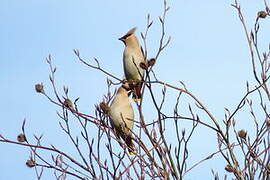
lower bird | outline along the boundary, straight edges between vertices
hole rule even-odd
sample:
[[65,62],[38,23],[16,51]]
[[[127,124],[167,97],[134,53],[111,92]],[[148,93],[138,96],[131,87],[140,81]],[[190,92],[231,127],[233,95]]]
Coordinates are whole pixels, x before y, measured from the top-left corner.
[[118,88],[116,95],[111,103],[109,112],[110,120],[112,126],[115,130],[118,137],[120,136],[123,139],[127,146],[130,154],[134,154],[134,145],[132,141],[132,131],[134,122],[134,112],[128,96],[128,93],[130,89],[129,85],[126,83],[124,84]]

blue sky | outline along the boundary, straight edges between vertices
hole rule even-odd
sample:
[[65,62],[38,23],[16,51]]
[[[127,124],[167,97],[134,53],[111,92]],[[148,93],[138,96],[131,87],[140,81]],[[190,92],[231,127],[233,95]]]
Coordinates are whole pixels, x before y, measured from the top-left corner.
[[[94,113],[94,104],[99,103],[106,91],[106,76],[100,72],[88,68],[78,61],[73,53],[73,49],[79,49],[83,58],[90,60],[95,56],[103,67],[119,77],[123,77],[122,66],[122,58],[123,44],[117,39],[134,26],[138,26],[137,35],[145,29],[147,13],[149,13],[154,23],[149,35],[148,44],[150,57],[155,55],[158,45],[160,34],[160,25],[157,17],[162,14],[163,0],[114,1],[64,0],[59,1],[49,0],[28,0],[24,1],[14,0],[0,1],[0,21],[2,25],[0,29],[0,50],[1,58],[0,65],[2,69],[0,75],[0,81],[2,85],[0,94],[1,118],[0,134],[12,139],[15,139],[20,130],[23,119],[26,119],[27,132],[31,135],[36,134],[44,134],[43,141],[48,144],[59,144],[60,147],[69,148],[67,143],[62,143],[66,138],[60,130],[56,113],[57,108],[34,91],[34,85],[43,81],[47,94],[52,94],[48,79],[49,69],[45,62],[45,58],[50,54],[57,69],[56,77],[59,90],[65,85],[69,86],[71,98],[80,97],[80,106],[82,111],[90,114]],[[239,20],[236,11],[230,5],[234,1],[218,1],[214,0],[200,1],[169,1],[168,4],[171,8],[167,17],[166,33],[172,37],[172,41],[160,57],[154,69],[160,80],[176,85],[182,80],[192,92],[199,97],[216,116],[221,121],[224,116],[224,107],[234,108],[244,94],[246,81],[253,82],[247,43]],[[0,143],[1,172],[0,179],[35,179],[35,172],[24,165],[29,155],[27,148]],[[215,150],[215,134],[203,129],[194,139],[192,155],[199,160]],[[195,179],[200,175],[211,178],[210,169],[213,168],[223,175],[225,165],[223,161],[213,159],[191,172],[187,179]],[[255,20],[257,11],[262,10],[264,6],[263,1],[240,1],[249,30]],[[261,22],[262,35],[269,27],[269,23]],[[266,37],[261,39],[262,47],[266,47],[270,40]],[[175,98],[175,92],[172,92],[167,111],[171,110],[169,105]],[[209,146],[204,144],[211,137],[213,141]],[[152,119],[151,114],[146,114],[147,118]],[[51,177],[49,173],[45,173],[44,177]],[[198,154],[197,149],[203,152]]]

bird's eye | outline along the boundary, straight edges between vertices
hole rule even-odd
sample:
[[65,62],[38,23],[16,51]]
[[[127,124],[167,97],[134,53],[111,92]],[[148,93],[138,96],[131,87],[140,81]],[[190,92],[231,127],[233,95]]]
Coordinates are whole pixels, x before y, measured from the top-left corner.
[[129,97],[132,93],[130,90],[128,93],[128,95]]

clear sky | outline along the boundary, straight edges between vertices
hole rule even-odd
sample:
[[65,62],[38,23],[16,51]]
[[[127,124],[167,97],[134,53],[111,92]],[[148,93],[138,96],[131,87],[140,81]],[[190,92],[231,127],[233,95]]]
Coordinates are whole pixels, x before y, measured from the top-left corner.
[[[56,144],[63,149],[69,149],[69,143],[63,143],[67,139],[59,127],[56,112],[59,108],[49,103],[46,99],[35,92],[34,84],[43,82],[48,93],[52,95],[52,90],[48,79],[49,69],[45,62],[45,58],[50,54],[57,69],[56,80],[60,91],[63,85],[69,86],[71,98],[80,97],[80,107],[83,112],[94,114],[94,104],[99,103],[106,91],[106,76],[100,72],[88,68],[78,61],[73,53],[73,49],[79,49],[83,58],[90,60],[95,56],[104,68],[121,78],[123,74],[122,67],[122,58],[123,44],[117,39],[132,27],[137,26],[137,35],[145,29],[147,16],[149,12],[154,23],[149,35],[149,49],[150,57],[155,55],[158,45],[160,34],[160,25],[157,17],[162,14],[163,0],[145,0],[130,1],[122,0],[110,1],[100,0],[96,1],[84,0],[37,0],[2,0],[0,4],[0,20],[1,24],[0,33],[0,64],[1,68],[0,77],[1,87],[0,100],[1,118],[0,133],[8,138],[15,139],[20,130],[23,119],[26,119],[26,128],[29,135],[44,135],[43,140],[45,144]],[[184,82],[190,90],[200,98],[221,122],[224,117],[224,107],[233,109],[245,93],[245,85],[247,80],[253,81],[247,43],[239,20],[236,11],[230,5],[233,1],[219,1],[215,0],[197,1],[193,0],[185,1],[174,1],[168,0],[168,4],[171,8],[167,16],[166,33],[172,37],[172,41],[160,57],[154,69],[159,79],[178,86],[180,80]],[[13,179],[35,179],[35,172],[24,165],[29,156],[29,149],[18,146],[0,143],[0,180]],[[199,160],[217,149],[215,135],[204,128],[195,136],[192,148],[191,156]],[[186,179],[195,179],[202,176],[206,179],[211,177],[211,167],[223,175],[226,162],[213,158],[192,171]],[[255,20],[257,11],[264,9],[263,0],[240,1],[249,29]],[[262,33],[269,29],[269,21],[261,23]],[[261,38],[264,48],[269,42],[269,37]],[[50,179],[52,173],[44,173],[44,179]],[[146,117],[151,119],[151,115],[148,109]],[[175,100],[175,95],[172,91],[171,101]],[[168,106],[168,112],[172,109]]]

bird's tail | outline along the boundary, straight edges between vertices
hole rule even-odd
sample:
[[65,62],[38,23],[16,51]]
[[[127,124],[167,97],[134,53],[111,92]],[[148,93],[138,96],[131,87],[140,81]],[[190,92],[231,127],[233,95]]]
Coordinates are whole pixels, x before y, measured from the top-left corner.
[[130,135],[126,137],[125,140],[126,146],[127,144],[129,154],[132,155],[136,154],[135,151],[134,145],[132,141],[132,137]]
[[141,101],[142,95],[141,91],[142,85],[141,81],[140,83],[138,83],[134,86],[134,90],[133,99],[135,101]]

